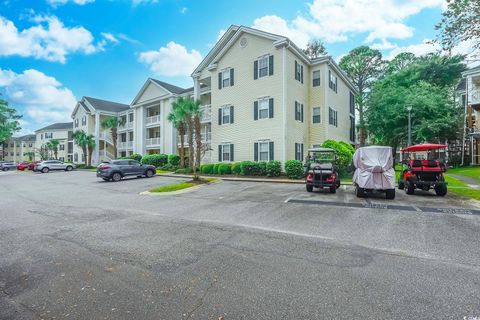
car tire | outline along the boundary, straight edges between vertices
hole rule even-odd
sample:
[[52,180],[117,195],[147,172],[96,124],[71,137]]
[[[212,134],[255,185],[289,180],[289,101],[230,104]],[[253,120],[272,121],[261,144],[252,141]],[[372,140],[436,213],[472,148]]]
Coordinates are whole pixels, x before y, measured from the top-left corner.
[[405,189],[405,193],[409,195],[415,194],[414,193],[414,189],[415,189],[413,184],[409,182],[407,182],[404,187]]
[[10,168],[4,168],[1,170],[6,171],[10,170],[8,169]]
[[111,178],[113,182],[117,182],[121,180],[122,179],[122,175],[120,173],[116,172],[114,173],[113,173]]
[[444,184],[439,184],[441,185],[436,185],[434,189],[437,196],[445,196],[447,193],[447,186]]
[[395,189],[387,189],[386,192],[386,199],[388,199],[393,200],[395,197]]
[[398,183],[398,189],[403,190],[405,188],[405,184],[404,182],[400,180]]
[[359,187],[360,186],[356,185],[356,190],[355,188],[356,194],[356,196],[359,198],[363,198],[365,195],[364,189]]
[[145,174],[146,179],[147,178],[149,178],[153,177],[154,173],[152,170],[147,170]]
[[330,193],[336,193],[337,186],[336,188],[335,184],[334,186],[331,186],[329,187]]
[[67,166],[66,169],[66,171],[72,171],[73,169],[73,167],[71,166]]
[[42,168],[41,172],[44,173],[48,173],[49,172],[49,168],[47,167],[43,167],[45,168]]
[[309,192],[313,192],[313,185],[308,185],[307,183],[306,187],[306,191]]

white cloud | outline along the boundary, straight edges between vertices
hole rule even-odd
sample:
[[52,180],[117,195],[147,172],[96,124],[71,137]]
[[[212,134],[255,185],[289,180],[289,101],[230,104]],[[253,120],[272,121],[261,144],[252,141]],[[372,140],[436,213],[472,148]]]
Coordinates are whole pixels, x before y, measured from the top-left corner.
[[180,13],[183,14],[187,13],[188,9],[187,7],[183,7],[180,9]]
[[45,60],[65,63],[69,54],[78,53],[91,54],[103,50],[104,43],[94,44],[94,37],[88,30],[81,26],[73,27],[65,27],[63,23],[55,16],[37,16],[31,19],[36,25],[19,31],[12,21],[0,16],[0,56],[5,56],[18,55],[24,57],[32,57]]
[[105,39],[113,43],[118,43],[120,42],[114,35],[110,33],[102,32],[101,34],[104,38]]
[[23,130],[34,130],[42,126],[57,122],[67,122],[71,120],[70,115],[76,103],[76,99],[71,90],[65,87],[57,80],[53,77],[48,76],[41,72],[34,69],[25,70],[23,73],[16,73],[11,70],[0,69],[0,87],[4,89],[5,97],[13,107],[23,109],[23,124],[28,127]]
[[159,2],[157,1],[159,0],[132,0],[132,4],[134,7],[142,4],[155,3]]
[[48,4],[49,4],[54,7],[67,4],[68,3],[73,3],[79,5],[84,5],[88,3],[94,2],[96,0],[46,0]]
[[148,65],[152,71],[160,75],[167,76],[189,76],[202,60],[202,56],[198,51],[193,49],[189,52],[185,47],[172,41],[168,43],[166,47],[162,47],[157,51],[148,51],[140,53],[139,57],[139,61]]
[[308,4],[309,12],[301,14],[289,22],[277,16],[265,16],[255,20],[253,27],[263,30],[284,35],[292,39],[299,46],[303,48],[310,38],[319,38],[327,42],[334,42],[347,41],[349,37],[361,34],[366,34],[366,42],[371,43],[376,40],[385,41],[389,39],[404,39],[413,36],[414,29],[406,24],[405,20],[409,17],[417,14],[427,8],[445,7],[446,0],[324,0],[315,0]]

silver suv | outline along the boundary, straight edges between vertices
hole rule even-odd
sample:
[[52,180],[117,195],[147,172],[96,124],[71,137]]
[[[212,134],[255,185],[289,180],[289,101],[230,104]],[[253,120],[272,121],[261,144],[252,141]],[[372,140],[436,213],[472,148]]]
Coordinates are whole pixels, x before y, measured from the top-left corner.
[[57,170],[72,171],[75,167],[75,165],[71,163],[65,163],[61,161],[57,160],[46,160],[40,162],[36,164],[33,171],[39,171],[43,173],[47,173],[51,170]]
[[115,160],[108,162],[102,163],[97,167],[97,171],[96,176],[103,179],[105,181],[112,181],[116,182],[120,181],[123,177],[128,176],[135,176],[140,177],[144,176],[148,178],[152,177],[156,174],[156,170],[155,166],[151,165],[144,165],[134,160],[125,159],[123,160]]
[[15,170],[16,168],[16,164],[12,162],[3,161],[1,162],[0,163],[0,170],[5,171],[11,170]]

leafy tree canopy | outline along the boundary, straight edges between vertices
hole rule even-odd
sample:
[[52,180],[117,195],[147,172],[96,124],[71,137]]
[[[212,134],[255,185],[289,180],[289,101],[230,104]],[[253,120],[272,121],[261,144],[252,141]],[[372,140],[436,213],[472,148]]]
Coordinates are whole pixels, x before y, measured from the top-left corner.
[[20,130],[21,128],[18,120],[23,116],[17,114],[17,112],[14,108],[10,108],[7,101],[0,99],[0,143],[4,143],[10,139],[14,133]]
[[326,56],[328,53],[323,43],[319,40],[312,40],[308,42],[307,46],[308,47],[302,51],[311,59],[315,59],[324,56]]

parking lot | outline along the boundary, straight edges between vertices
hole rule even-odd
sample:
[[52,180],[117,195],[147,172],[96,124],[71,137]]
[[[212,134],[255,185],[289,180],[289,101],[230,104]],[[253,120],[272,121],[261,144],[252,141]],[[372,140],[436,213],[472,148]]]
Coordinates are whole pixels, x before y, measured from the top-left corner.
[[304,185],[223,181],[177,195],[159,196],[140,195],[142,191],[183,180],[178,178],[127,179],[118,183],[106,182],[96,178],[94,172],[75,171],[47,173],[0,172],[0,319],[220,319],[417,319],[462,319],[468,316],[480,316],[480,205],[448,195],[444,198],[423,191],[410,197],[397,190],[397,198],[391,202],[380,195],[357,199],[351,186],[342,186],[335,195],[325,192],[306,193]]

